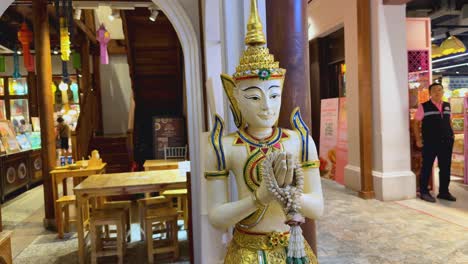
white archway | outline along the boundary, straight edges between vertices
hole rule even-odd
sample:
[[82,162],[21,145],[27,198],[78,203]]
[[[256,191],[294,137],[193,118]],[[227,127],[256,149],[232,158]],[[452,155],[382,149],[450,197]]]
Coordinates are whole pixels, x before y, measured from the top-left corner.
[[[158,6],[171,22],[178,35],[183,50],[185,70],[185,74],[188,120],[188,132],[190,147],[191,166],[192,176],[192,197],[193,201],[192,205],[193,241],[201,241],[200,222],[200,204],[201,206],[200,191],[201,164],[200,159],[200,138],[202,130],[203,115],[202,108],[203,100],[202,95],[201,74],[200,50],[197,35],[187,14],[181,5],[178,0],[151,0]],[[194,251],[195,263],[201,263],[201,243],[193,243],[194,247]],[[0,2],[0,17],[4,13],[7,8],[15,1],[13,0],[4,0]]]
[[202,170],[201,163],[201,149],[200,142],[202,129],[203,115],[202,106],[203,102],[201,80],[201,67],[199,41],[188,15],[177,0],[152,0],[163,12],[167,16],[178,35],[182,47],[184,58],[186,88],[189,144],[190,148],[191,170],[192,211],[192,215],[193,252],[195,263],[201,263],[201,251],[202,243],[194,243],[201,240],[201,195],[200,191]]

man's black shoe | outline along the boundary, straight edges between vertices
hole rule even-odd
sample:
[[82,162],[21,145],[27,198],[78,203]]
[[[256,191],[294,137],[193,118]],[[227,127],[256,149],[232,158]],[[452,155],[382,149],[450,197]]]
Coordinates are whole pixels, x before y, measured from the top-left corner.
[[439,193],[437,196],[438,199],[442,199],[450,201],[456,201],[456,197],[455,197],[449,193]]
[[427,193],[424,193],[420,195],[420,198],[425,201],[433,203],[437,202],[436,201],[436,200],[431,194]]

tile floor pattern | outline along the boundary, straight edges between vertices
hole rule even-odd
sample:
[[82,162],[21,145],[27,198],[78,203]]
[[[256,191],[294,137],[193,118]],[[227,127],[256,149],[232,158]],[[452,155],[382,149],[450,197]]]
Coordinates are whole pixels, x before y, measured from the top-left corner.
[[[359,198],[352,192],[328,180],[323,180],[323,188],[326,201],[326,208],[325,215],[317,223],[319,244],[318,253],[320,264],[424,264],[428,263],[437,264],[468,264],[468,229],[460,226],[393,202],[382,202],[374,200],[365,201]],[[13,231],[12,243],[14,259],[14,263],[23,264],[31,263],[40,264],[77,263],[76,254],[77,241],[75,235],[62,240],[58,240],[55,233],[42,229],[43,207],[42,187],[37,187],[3,205],[2,210],[4,229]],[[128,251],[126,263],[145,263],[144,246],[140,243],[134,243]],[[182,243],[183,251],[187,251],[187,243]],[[115,263],[114,259],[108,259],[107,263]],[[188,263],[185,258],[178,263]],[[465,218],[468,222],[468,211]],[[462,194],[468,196],[468,192]]]
[[[363,200],[357,197],[353,193],[334,183],[324,179],[323,186],[326,203],[325,214],[317,223],[318,235],[318,254],[320,264],[468,264],[468,229],[460,226],[415,210],[400,205],[394,202],[382,202],[375,200]],[[468,211],[464,217],[468,222]],[[468,197],[468,192],[463,195]]]

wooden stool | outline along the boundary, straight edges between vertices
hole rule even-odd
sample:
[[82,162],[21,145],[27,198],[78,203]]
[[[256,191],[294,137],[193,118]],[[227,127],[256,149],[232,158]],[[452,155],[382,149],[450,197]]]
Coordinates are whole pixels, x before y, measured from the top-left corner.
[[[146,209],[145,226],[146,239],[147,247],[148,263],[154,263],[154,254],[158,254],[173,253],[173,262],[179,258],[178,231],[177,223],[178,215],[176,208],[170,208],[170,200],[165,203],[161,203],[161,208],[153,209]],[[163,240],[162,235],[160,239],[154,241],[152,235],[157,233],[165,236]],[[155,223],[158,228],[153,230]]]
[[187,189],[176,189],[174,190],[168,190],[161,193],[161,195],[166,197],[170,199],[171,198],[175,198],[177,199],[177,203],[176,207],[179,213],[179,214],[184,221],[184,229],[187,230],[188,224],[188,213]]
[[64,235],[64,232],[69,232],[70,230],[70,223],[72,222],[76,222],[76,219],[70,219],[70,206],[72,205],[76,205],[76,199],[75,195],[66,195],[68,196],[63,196],[56,200],[56,210],[59,210],[56,213],[58,227],[57,225],[58,237],[58,238],[62,239]]
[[150,208],[154,205],[155,207],[159,207],[159,204],[163,202],[167,202],[167,200],[164,196],[160,196],[154,197],[146,196],[148,197],[137,200],[138,206],[139,215],[141,239],[143,241],[145,237],[145,226],[146,210]]
[[[90,222],[91,248],[91,264],[97,264],[97,257],[117,255],[119,264],[123,264],[123,259],[126,247],[125,242],[125,230],[124,232],[126,214],[124,209],[100,209],[99,210],[95,210],[91,213]],[[117,237],[114,239],[103,237],[102,226],[115,225],[116,227]],[[109,245],[109,242],[115,242],[115,245]],[[99,232],[97,227],[101,227]]]
[[11,246],[11,241],[10,237],[12,232],[10,231],[4,231],[0,233],[0,263],[11,264],[13,263],[12,253]]
[[[131,211],[131,201],[105,201],[101,207],[103,209],[120,209],[125,211],[125,222],[126,238],[127,242],[130,242],[131,238],[131,225],[130,221],[131,217],[130,213]],[[105,227],[106,237],[108,238],[110,237],[110,233],[116,233],[112,231],[114,230],[109,230],[108,226]]]

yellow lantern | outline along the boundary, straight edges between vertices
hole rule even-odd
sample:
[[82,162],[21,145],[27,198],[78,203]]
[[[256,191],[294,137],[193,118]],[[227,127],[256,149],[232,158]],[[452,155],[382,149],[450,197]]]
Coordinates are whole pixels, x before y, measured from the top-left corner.
[[66,26],[65,19],[66,18],[62,17],[60,19],[60,39],[61,53],[61,57],[62,61],[69,61],[70,57],[71,50],[70,47],[70,38],[68,30],[68,27]]
[[430,57],[435,58],[436,58],[444,56],[442,52],[441,46],[440,48],[438,45],[434,44],[432,44],[432,56]]
[[451,36],[442,42],[442,43],[440,47],[442,49],[442,53],[443,55],[447,55],[457,53],[461,53],[466,51],[466,48],[462,41],[460,41],[457,37],[453,36]]

